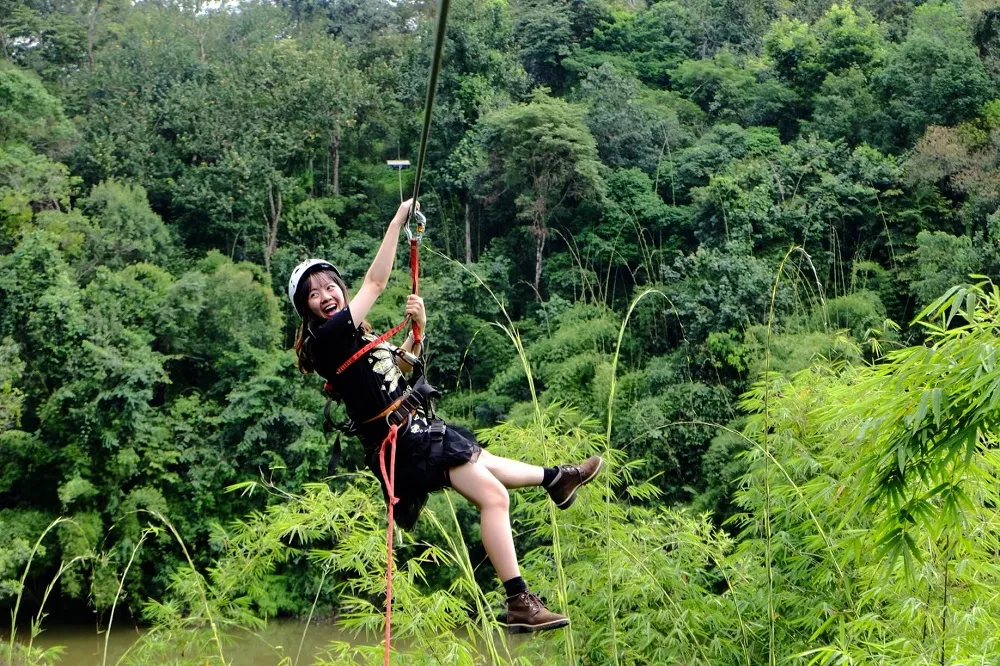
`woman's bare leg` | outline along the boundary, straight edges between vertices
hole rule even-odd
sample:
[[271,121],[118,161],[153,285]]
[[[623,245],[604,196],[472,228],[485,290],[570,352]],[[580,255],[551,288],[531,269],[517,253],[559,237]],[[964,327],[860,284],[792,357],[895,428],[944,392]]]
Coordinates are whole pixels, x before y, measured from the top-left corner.
[[520,576],[512,534],[509,515],[509,496],[505,487],[484,464],[482,454],[476,463],[467,463],[451,469],[449,473],[452,487],[480,509],[481,517],[481,529],[482,541],[488,556],[502,582]]
[[486,450],[482,450],[479,457],[479,462],[485,465],[491,474],[509,489],[542,485],[544,469],[541,467],[493,455]]

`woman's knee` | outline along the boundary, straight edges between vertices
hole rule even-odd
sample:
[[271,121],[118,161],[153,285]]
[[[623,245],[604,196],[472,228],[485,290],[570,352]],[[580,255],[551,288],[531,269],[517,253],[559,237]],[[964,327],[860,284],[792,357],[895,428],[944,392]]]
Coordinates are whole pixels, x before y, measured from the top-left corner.
[[510,500],[507,488],[495,478],[493,483],[485,484],[483,502],[480,506],[480,510],[492,509],[508,511]]
[[489,471],[480,461],[476,463],[470,463],[454,468],[450,472],[451,483],[452,487],[477,506],[480,510],[493,509],[500,509],[507,510],[509,506],[509,496],[506,489]]

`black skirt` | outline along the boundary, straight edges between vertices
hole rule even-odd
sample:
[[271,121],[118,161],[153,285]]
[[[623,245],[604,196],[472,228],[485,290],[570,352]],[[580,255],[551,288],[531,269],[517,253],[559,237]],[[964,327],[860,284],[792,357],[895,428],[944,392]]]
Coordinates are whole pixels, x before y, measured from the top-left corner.
[[[394,509],[395,522],[404,529],[412,529],[430,493],[450,486],[449,472],[452,468],[478,460],[482,447],[471,432],[458,426],[444,424],[443,436],[437,437],[431,433],[429,420],[420,413],[411,417],[408,423],[400,428],[397,435],[394,482],[394,494],[399,500]],[[388,498],[386,483],[382,476],[379,454],[385,431],[380,434],[367,432],[362,438],[365,445],[367,465],[379,480],[382,487],[384,497]],[[385,468],[390,470],[390,451],[387,446],[385,457]]]

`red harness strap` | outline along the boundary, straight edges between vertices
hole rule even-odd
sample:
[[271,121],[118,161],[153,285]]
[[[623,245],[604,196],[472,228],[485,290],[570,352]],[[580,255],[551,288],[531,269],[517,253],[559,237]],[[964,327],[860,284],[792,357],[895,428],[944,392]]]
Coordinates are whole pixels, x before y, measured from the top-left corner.
[[361,357],[375,347],[381,344],[398,333],[406,324],[410,319],[409,314],[405,319],[394,327],[377,338],[368,343],[360,349],[337,368],[336,373],[340,374]]
[[[418,294],[419,284],[418,240],[413,238],[410,242],[411,287],[411,293],[415,295]],[[422,338],[422,333],[415,324],[412,329],[415,342],[420,342]]]

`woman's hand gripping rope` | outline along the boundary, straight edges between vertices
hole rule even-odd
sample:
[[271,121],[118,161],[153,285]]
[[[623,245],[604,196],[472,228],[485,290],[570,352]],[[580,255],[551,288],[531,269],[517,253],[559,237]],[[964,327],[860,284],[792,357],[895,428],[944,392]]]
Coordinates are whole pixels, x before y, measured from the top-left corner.
[[419,331],[424,332],[426,325],[426,313],[423,298],[416,294],[410,294],[407,298],[405,313],[410,317],[412,322],[417,327]]

